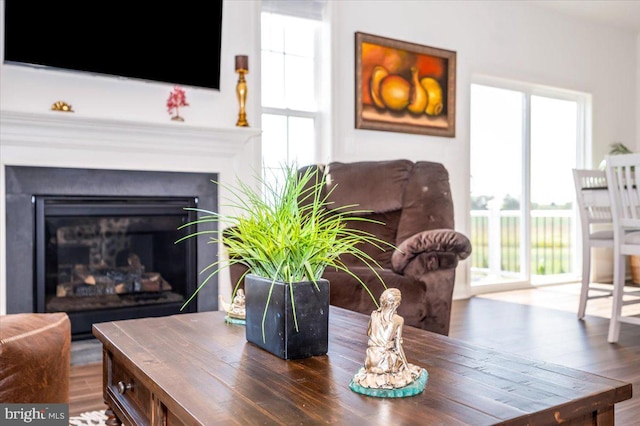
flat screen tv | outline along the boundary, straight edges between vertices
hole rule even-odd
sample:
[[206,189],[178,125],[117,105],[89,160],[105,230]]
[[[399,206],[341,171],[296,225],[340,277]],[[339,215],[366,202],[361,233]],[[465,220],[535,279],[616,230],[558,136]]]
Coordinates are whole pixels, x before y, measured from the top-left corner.
[[5,0],[4,63],[70,71],[77,71],[217,90],[220,88],[220,61],[223,0],[214,0],[181,2],[127,1]]

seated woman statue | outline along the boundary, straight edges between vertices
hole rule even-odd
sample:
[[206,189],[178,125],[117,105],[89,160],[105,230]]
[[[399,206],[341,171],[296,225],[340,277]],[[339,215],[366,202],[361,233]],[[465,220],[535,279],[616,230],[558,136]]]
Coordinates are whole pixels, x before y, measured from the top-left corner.
[[244,289],[238,289],[234,298],[231,304],[226,303],[222,297],[222,295],[219,296],[219,300],[221,305],[223,309],[227,314],[228,318],[240,319],[244,320],[246,317],[245,298]]
[[404,320],[396,311],[401,301],[401,292],[395,288],[389,288],[383,292],[380,298],[380,308],[372,312],[367,333],[369,338],[365,364],[354,376],[353,382],[363,387],[379,389],[394,389],[404,387],[415,381],[421,373],[422,368],[408,363],[402,345],[402,331]]

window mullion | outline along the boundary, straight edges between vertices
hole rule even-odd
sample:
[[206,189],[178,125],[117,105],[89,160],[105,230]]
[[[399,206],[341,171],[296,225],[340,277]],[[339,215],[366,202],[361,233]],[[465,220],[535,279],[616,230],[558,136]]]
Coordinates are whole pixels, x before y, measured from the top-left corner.
[[531,159],[532,152],[531,145],[531,94],[529,90],[522,93],[523,101],[522,134],[522,141],[523,145],[522,154],[522,184],[523,182],[521,205],[521,227],[520,231],[521,235],[521,265],[522,271],[525,277],[531,277],[531,254],[529,249],[532,247],[531,232],[528,231],[531,229]]

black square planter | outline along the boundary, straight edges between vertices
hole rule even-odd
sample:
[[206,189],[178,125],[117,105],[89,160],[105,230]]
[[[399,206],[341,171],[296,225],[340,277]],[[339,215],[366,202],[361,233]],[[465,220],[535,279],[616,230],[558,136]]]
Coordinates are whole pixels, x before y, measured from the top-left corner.
[[[250,274],[245,277],[246,340],[284,359],[295,359],[327,354],[328,347],[329,289],[329,281],[322,279],[317,280],[318,289],[311,281],[292,283],[293,291],[293,304],[291,299],[290,284],[277,281],[273,284],[273,290],[267,306],[267,301],[273,280]],[[296,329],[293,314],[293,305],[297,314],[298,332]],[[264,340],[262,326],[265,307],[267,311],[264,323]]]

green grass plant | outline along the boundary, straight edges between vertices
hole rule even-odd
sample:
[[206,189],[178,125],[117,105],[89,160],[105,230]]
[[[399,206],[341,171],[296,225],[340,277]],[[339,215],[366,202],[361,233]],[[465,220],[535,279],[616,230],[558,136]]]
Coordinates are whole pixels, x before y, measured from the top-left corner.
[[[327,178],[316,169],[309,168],[300,173],[294,165],[283,165],[282,176],[276,176],[275,182],[262,178],[256,178],[264,190],[264,196],[247,183],[237,180],[237,187],[226,187],[231,195],[228,206],[237,214],[225,216],[219,213],[196,208],[186,208],[204,214],[192,222],[182,225],[179,229],[196,226],[197,230],[175,242],[178,243],[186,239],[210,234],[210,243],[215,244],[223,243],[227,252],[227,258],[209,264],[202,272],[208,274],[190,298],[184,303],[183,308],[191,301],[204,285],[222,269],[238,263],[248,267],[248,273],[271,279],[272,283],[262,322],[263,332],[271,295],[276,281],[288,283],[308,281],[315,284],[326,268],[330,267],[345,272],[355,278],[366,290],[377,307],[378,302],[364,282],[341,261],[341,256],[348,254],[355,256],[372,270],[386,289],[385,283],[376,270],[382,267],[361,248],[363,244],[371,244],[382,250],[395,247],[369,233],[348,226],[349,221],[364,221],[382,223],[363,216],[367,211],[357,209],[357,204],[332,208],[328,194],[322,195]],[[290,287],[295,326],[298,331],[293,285]],[[216,222],[221,229],[201,229],[205,224]],[[239,287],[239,281],[234,287],[233,296]]]

